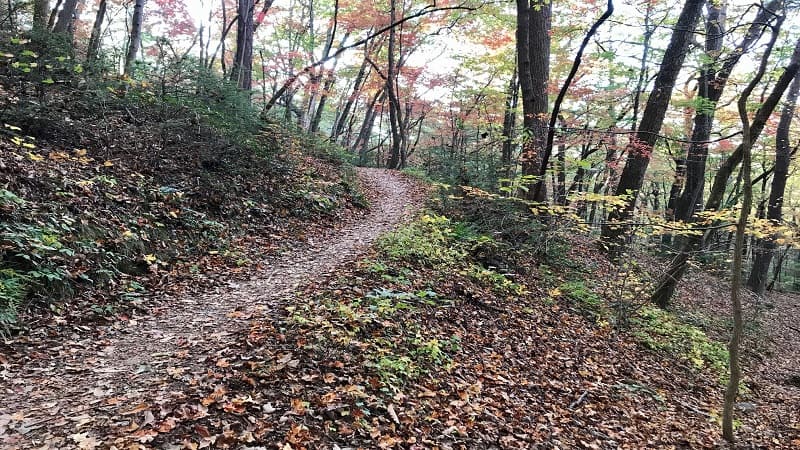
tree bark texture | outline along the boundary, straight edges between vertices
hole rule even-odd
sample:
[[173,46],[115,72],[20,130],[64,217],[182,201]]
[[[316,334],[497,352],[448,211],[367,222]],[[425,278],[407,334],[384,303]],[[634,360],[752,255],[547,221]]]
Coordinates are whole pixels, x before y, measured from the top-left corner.
[[124,69],[124,74],[130,76],[132,72],[135,59],[141,44],[141,34],[143,19],[145,0],[135,0],[134,9],[132,17],[132,21],[130,30],[128,50],[126,55]]
[[253,41],[254,28],[253,11],[254,7],[253,0],[238,0],[237,14],[238,12],[236,48],[231,74],[231,81],[235,82],[241,90],[249,91],[252,87],[252,75]]
[[550,55],[551,2],[547,0],[516,0],[517,16],[516,45],[520,88],[522,93],[523,115],[523,147],[521,157],[522,174],[533,178],[534,182],[527,191],[526,196],[529,200],[544,201],[547,196],[544,187],[544,178],[540,176],[547,134],[548,90]]
[[[800,90],[800,77],[795,76],[787,94],[787,98],[782,108],[776,135],[776,149],[774,171],[770,191],[767,210],[767,218],[773,225],[778,226],[782,219],[782,210],[786,185],[789,174],[791,158],[791,149],[789,133]],[[757,294],[761,295],[765,292],[770,265],[777,246],[773,238],[759,240],[754,250],[755,256],[753,266],[747,282],[748,287]]]
[[98,10],[96,14],[92,29],[92,32],[89,41],[87,51],[87,61],[92,62],[97,58],[99,52],[101,39],[102,27],[104,21],[107,8],[107,0],[101,0],[98,6]]

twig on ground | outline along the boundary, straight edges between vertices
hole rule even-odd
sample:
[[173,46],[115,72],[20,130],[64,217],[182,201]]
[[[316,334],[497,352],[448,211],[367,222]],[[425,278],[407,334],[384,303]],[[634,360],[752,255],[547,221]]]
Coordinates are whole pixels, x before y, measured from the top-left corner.
[[579,397],[579,398],[570,404],[568,408],[571,411],[575,410],[580,404],[584,401],[588,394],[588,390],[585,390]]

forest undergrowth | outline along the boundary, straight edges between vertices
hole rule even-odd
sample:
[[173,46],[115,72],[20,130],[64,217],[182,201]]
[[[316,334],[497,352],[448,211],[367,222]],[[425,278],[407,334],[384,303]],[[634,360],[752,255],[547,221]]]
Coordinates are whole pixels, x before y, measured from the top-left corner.
[[[51,48],[50,56],[33,54],[33,43],[19,39],[4,43],[3,50],[16,59],[52,62],[44,75],[5,66],[0,83],[0,247],[3,270],[0,274],[0,334],[16,333],[19,328],[69,324],[115,316],[143,306],[146,299],[191,288],[202,289],[233,276],[245,277],[268,255],[287,249],[315,227],[324,227],[367,205],[348,160],[335,146],[276,120],[260,119],[241,92],[191,65],[172,67],[173,72],[163,73],[159,84],[122,78],[102,78]],[[37,79],[52,72],[58,82],[43,84]]]
[[[214,445],[222,447],[271,443],[281,448],[632,448],[713,448],[724,446],[719,426],[727,353],[709,318],[720,310],[695,311],[693,319],[652,308],[631,294],[635,280],[649,277],[646,265],[630,267],[624,274],[599,254],[592,240],[558,226],[538,224],[520,202],[482,196],[473,190],[442,193],[417,220],[383,236],[366,256],[296,293],[283,311],[267,311],[253,316],[249,327],[215,359],[209,361],[202,382],[181,383],[182,405],[194,405],[159,433],[153,433],[150,445]],[[799,444],[796,423],[797,399],[789,396],[762,398],[755,369],[744,385],[738,429],[744,448],[793,448]],[[691,286],[700,305],[707,300],[697,286]],[[162,410],[178,410],[177,405],[162,405]]]

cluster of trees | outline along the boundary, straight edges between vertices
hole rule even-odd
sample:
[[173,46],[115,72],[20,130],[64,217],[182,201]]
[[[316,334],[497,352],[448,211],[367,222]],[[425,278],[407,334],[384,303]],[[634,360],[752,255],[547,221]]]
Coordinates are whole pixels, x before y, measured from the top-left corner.
[[[155,65],[192,63],[236,85],[263,114],[279,115],[350,150],[360,163],[400,168],[416,164],[432,174],[537,202],[571,206],[581,219],[597,227],[610,257],[620,259],[643,224],[668,231],[657,243],[672,251],[673,259],[652,292],[652,301],[666,308],[692,256],[720,243],[735,253],[734,292],[742,282],[760,294],[770,285],[770,267],[780,273],[779,235],[795,224],[791,160],[799,145],[791,127],[800,88],[800,40],[791,17],[797,5],[781,0],[758,4],[726,0],[685,0],[680,8],[662,0],[554,1],[424,0],[150,0],[9,0],[0,7],[3,31],[66,35],[75,55],[134,79]],[[750,275],[743,279],[744,257],[752,259]],[[746,235],[756,221],[761,232]],[[738,205],[739,217],[726,213]],[[622,207],[603,209],[604,202]],[[753,208],[757,220],[748,220]]]

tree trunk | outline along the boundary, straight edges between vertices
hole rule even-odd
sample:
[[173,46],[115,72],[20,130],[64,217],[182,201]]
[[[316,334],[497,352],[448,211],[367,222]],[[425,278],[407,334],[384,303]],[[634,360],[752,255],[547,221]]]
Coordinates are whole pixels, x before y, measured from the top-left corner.
[[86,58],[90,63],[95,61],[98,55],[102,38],[101,34],[102,32],[102,27],[105,17],[107,6],[107,0],[101,0],[98,6],[98,10],[96,14],[87,50],[87,56]]
[[239,89],[247,91],[251,90],[252,86],[252,72],[253,42],[254,26],[253,13],[254,5],[253,0],[238,0],[238,7],[237,34],[235,55],[231,72],[231,81],[236,82]]
[[63,0],[57,0],[55,5],[50,11],[49,18],[47,21],[47,29],[52,30],[54,26]]
[[[397,74],[395,64],[396,34],[396,30],[393,26],[389,32],[388,48],[387,59],[388,59],[386,85],[386,91],[389,103],[389,113],[391,136],[392,137],[390,155],[386,166],[391,169],[399,169],[401,165],[402,133],[401,125],[402,123],[402,111],[396,89]],[[396,22],[396,0],[390,0],[390,23]]]
[[354,80],[352,91],[348,97],[343,109],[339,115],[332,128],[331,136],[331,140],[335,142],[343,133],[352,110],[353,106],[361,91],[363,84],[366,79],[368,67],[368,63],[366,57],[365,57]]
[[58,15],[58,18],[54,25],[53,30],[54,33],[66,34],[69,33],[71,23],[78,4],[78,0],[65,0],[62,8]]
[[[776,134],[776,148],[774,172],[770,192],[767,214],[767,219],[775,226],[780,225],[786,185],[789,174],[789,169],[791,158],[791,153],[789,132],[800,90],[800,77],[796,76],[789,89],[786,101],[783,106]],[[761,296],[765,292],[769,269],[775,250],[777,246],[773,238],[761,239],[755,248],[755,258],[747,284],[750,289]]]
[[540,175],[542,171],[543,154],[547,135],[548,89],[550,54],[551,2],[546,0],[517,0],[517,18],[516,45],[520,85],[522,94],[523,112],[523,132],[525,136],[521,157],[522,175],[532,177],[533,184],[526,194],[528,200],[543,201],[547,198],[544,180]]
[[34,32],[41,32],[45,31],[48,27],[49,7],[49,0],[34,0],[33,23],[33,28]]
[[141,44],[141,33],[143,20],[144,6],[145,0],[135,0],[134,8],[130,32],[128,49],[125,60],[124,73],[127,76],[131,76],[135,60]]
[[731,293],[733,325],[732,336],[728,346],[729,354],[729,378],[724,397],[722,428],[724,438],[731,443],[735,440],[734,431],[734,406],[737,397],[741,375],[739,360],[739,350],[741,338],[743,331],[743,315],[741,299],[742,277],[746,227],[752,207],[753,193],[751,178],[751,151],[755,138],[751,135],[750,118],[747,111],[747,104],[752,92],[763,76],[767,69],[768,59],[778,37],[778,32],[785,17],[779,17],[777,25],[772,30],[771,39],[762,57],[759,68],[755,76],[745,88],[737,102],[737,107],[742,126],[742,172],[744,194],[738,221],[736,225],[735,242],[732,269]]
[[360,165],[366,165],[366,156],[369,146],[369,142],[377,112],[377,105],[382,104],[386,96],[386,92],[382,90],[376,93],[366,109],[365,117],[358,135],[354,144],[354,149],[358,152]]
[[637,132],[632,138],[626,149],[628,156],[615,192],[616,196],[625,195],[629,196],[623,208],[611,212],[607,221],[602,228],[602,241],[612,259],[618,259],[624,248],[628,228],[625,224],[633,215],[638,195],[643,183],[645,174],[666,113],[674,86],[688,51],[698,21],[701,15],[704,0],[686,0],[663,58],[661,66],[654,83],[653,89],[647,101]]
[[335,78],[333,70],[327,74],[323,87],[322,93],[320,98],[314,115],[310,125],[310,132],[314,133],[318,131],[326,103],[331,90],[335,81]]
[[501,158],[502,174],[502,178],[509,179],[511,175],[511,168],[514,143],[514,130],[516,126],[517,106],[519,90],[519,86],[517,74],[517,66],[515,65],[513,73],[506,92],[504,115],[503,121],[502,136],[503,137]]
[[[798,40],[789,64],[779,78],[768,97],[756,112],[750,127],[750,138],[754,141],[758,138],[766,123],[786,89],[797,73],[800,66],[800,40]],[[689,255],[699,248],[703,240],[703,236],[687,236],[684,240],[679,253],[671,262],[665,275],[661,277],[651,298],[653,302],[661,306],[667,305],[681,277],[669,275],[673,273],[683,274],[686,268],[677,271],[676,266],[683,266],[688,264]],[[740,145],[719,168],[710,194],[705,206],[705,210],[718,210],[729,179],[735,167],[741,162],[743,155],[743,145]]]
[[781,7],[782,0],[773,0],[760,11],[750,26],[746,35],[736,48],[724,58],[721,69],[716,74],[713,67],[718,63],[725,29],[724,24],[725,12],[723,3],[713,3],[709,5],[706,26],[706,36],[705,51],[709,62],[702,66],[698,86],[698,104],[702,106],[697,109],[694,120],[693,134],[687,156],[685,182],[683,190],[675,205],[675,220],[691,221],[694,213],[702,203],[702,195],[705,185],[706,162],[708,153],[708,142],[710,138],[717,104],[722,95],[729,77],[741,57],[758,39],[776,11]]

